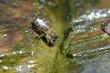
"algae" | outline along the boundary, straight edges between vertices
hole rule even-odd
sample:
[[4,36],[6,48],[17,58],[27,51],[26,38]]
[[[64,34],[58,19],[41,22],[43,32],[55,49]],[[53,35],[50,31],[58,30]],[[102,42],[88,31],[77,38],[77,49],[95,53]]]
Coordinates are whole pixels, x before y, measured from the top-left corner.
[[[85,59],[90,59],[91,55],[95,55],[95,57],[98,57],[98,55],[106,53],[105,51],[100,51],[100,47],[108,46],[109,42],[109,37],[100,30],[100,25],[104,20],[106,16],[108,20],[109,18],[109,9],[96,9],[94,8],[97,3],[101,1],[99,0],[88,0],[90,1],[84,0],[18,0],[0,0],[0,52],[0,73],[80,73],[82,65],[83,64],[76,64],[84,60]],[[36,33],[30,28],[28,27],[30,26],[32,21],[37,18],[38,15],[43,17],[48,20],[50,25],[51,25],[53,30],[57,33],[58,37],[58,39],[56,43],[53,47],[48,47],[45,42],[42,41],[42,39],[33,39],[36,37]],[[80,54],[77,54],[78,57],[74,57],[70,54],[79,53],[82,52],[81,55],[83,55],[84,56],[79,56]],[[93,12],[94,14],[90,20],[88,19]],[[88,53],[88,49],[89,45],[92,48],[89,48],[91,52]],[[94,16],[95,14],[96,16],[98,12],[99,16],[99,17]],[[108,50],[109,52],[108,48],[106,49],[102,49],[104,50]],[[86,54],[87,57],[85,57]],[[102,43],[99,42],[101,41]]]

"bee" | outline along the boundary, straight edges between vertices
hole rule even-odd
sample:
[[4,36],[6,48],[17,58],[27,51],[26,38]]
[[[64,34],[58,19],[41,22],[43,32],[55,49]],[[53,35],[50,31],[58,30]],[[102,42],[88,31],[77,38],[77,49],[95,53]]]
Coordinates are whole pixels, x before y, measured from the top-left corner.
[[49,46],[53,46],[55,43],[57,39],[58,38],[56,34],[51,27],[50,27],[48,22],[46,22],[48,21],[42,18],[37,18],[33,21],[32,21],[31,25],[32,23],[31,27],[33,31],[34,30],[36,33],[37,34],[39,35],[35,38],[42,38],[43,41]]

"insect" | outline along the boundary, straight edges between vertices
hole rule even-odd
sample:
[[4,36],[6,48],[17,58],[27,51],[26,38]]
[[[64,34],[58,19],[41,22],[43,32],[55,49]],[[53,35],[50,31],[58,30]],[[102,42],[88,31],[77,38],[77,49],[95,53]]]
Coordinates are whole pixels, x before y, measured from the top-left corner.
[[106,21],[101,25],[101,29],[106,33],[109,35],[110,35],[110,21]]
[[35,38],[42,38],[43,41],[49,46],[53,46],[55,43],[57,39],[58,38],[56,34],[53,30],[49,25],[47,21],[47,20],[41,18],[37,18],[30,24],[32,24],[31,28],[39,35]]

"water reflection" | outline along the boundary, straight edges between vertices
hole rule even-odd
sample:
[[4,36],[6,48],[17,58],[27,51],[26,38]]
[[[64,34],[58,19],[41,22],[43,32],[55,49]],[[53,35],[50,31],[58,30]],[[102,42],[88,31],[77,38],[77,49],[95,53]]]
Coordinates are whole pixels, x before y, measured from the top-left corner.
[[70,57],[70,61],[73,63],[81,63],[79,64],[83,63],[92,58],[100,56],[101,54],[105,54],[106,51],[107,53],[110,49],[110,41],[109,43],[110,38],[108,34],[104,32],[101,28],[102,24],[107,20],[109,20],[110,15],[109,11],[110,11],[109,9],[94,9],[96,10],[87,11],[87,13],[78,17],[78,18],[73,19],[71,25],[71,29],[73,30],[71,30],[67,39],[65,42],[64,49],[62,51],[69,59]]
[[[33,38],[33,34],[29,32],[33,32],[28,28],[29,23],[33,16],[31,15],[36,14],[37,11],[33,9],[32,4],[32,3],[36,1],[27,1],[27,2],[24,0],[19,1],[15,0],[16,1],[10,0],[0,0],[0,71],[7,71],[12,70],[12,71],[16,70],[16,72],[18,71],[20,73],[28,72],[29,73],[34,73],[33,67],[34,69],[36,65],[37,67],[36,61],[33,60],[33,56],[36,56],[35,51],[32,50],[33,44],[32,46]],[[27,7],[28,6],[30,7]]]

